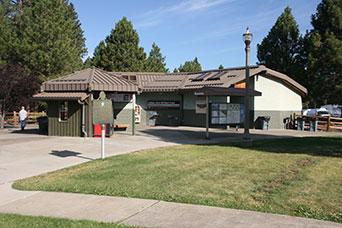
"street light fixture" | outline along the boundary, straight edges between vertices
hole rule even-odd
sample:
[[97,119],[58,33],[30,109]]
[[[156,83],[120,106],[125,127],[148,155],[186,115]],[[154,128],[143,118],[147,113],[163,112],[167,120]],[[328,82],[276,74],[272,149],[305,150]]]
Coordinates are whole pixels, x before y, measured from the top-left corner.
[[245,141],[249,141],[251,140],[249,130],[249,125],[250,121],[249,114],[249,79],[250,71],[249,67],[250,63],[250,45],[253,37],[252,33],[250,33],[249,29],[247,26],[246,33],[243,34],[243,37],[245,45],[246,59],[245,58],[246,63],[245,76],[245,95],[244,99],[245,103],[245,110],[244,127],[244,131],[243,140]]

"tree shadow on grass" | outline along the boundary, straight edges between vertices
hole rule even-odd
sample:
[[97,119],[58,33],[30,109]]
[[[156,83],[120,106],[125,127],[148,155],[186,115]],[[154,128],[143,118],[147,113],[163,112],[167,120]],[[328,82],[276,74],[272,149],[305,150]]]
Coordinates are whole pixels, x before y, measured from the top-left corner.
[[273,139],[265,139],[253,141],[252,146],[248,147],[244,146],[240,143],[229,144],[241,148],[254,150],[262,152],[282,153],[295,154],[306,154],[314,156],[338,157],[342,158],[342,137],[302,137],[300,138],[295,138]]

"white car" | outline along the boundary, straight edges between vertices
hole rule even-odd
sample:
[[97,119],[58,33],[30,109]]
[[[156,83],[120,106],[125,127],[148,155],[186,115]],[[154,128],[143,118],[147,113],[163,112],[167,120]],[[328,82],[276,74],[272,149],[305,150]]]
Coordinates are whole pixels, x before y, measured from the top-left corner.
[[308,116],[313,117],[318,116],[323,117],[327,117],[331,116],[331,115],[327,109],[323,108],[318,108],[320,109],[307,109],[303,111],[303,116]]

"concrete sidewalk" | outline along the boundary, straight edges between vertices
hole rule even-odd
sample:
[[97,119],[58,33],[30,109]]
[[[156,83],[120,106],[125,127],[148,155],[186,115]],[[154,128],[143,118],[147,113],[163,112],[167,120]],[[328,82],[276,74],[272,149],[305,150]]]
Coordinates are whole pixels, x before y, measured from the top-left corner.
[[[213,207],[168,202],[153,200],[138,199],[80,194],[31,191],[19,191],[12,189],[11,185],[15,180],[51,171],[92,160],[99,157],[99,139],[90,139],[59,137],[49,137],[36,135],[10,134],[5,133],[0,135],[0,213],[11,213],[29,215],[59,217],[73,219],[83,219],[110,222],[149,227],[278,227],[342,227],[341,224],[317,220],[255,212]],[[141,132],[136,136],[123,136],[117,135],[106,141],[107,151],[110,156],[133,152],[138,150],[166,146],[188,143],[203,143],[208,142],[202,138],[203,131],[199,132],[189,128],[155,128],[149,131]],[[288,132],[276,131],[268,131],[269,137],[291,137],[295,133],[300,137],[314,135],[311,133]],[[233,133],[215,130],[213,134],[220,137],[210,142],[233,140],[240,136]],[[265,132],[254,132],[257,137],[265,137]]]
[[28,215],[56,217],[74,219],[82,219],[118,223],[129,225],[148,227],[249,227],[261,227],[265,228],[270,227],[284,228],[293,227],[317,227],[342,228],[341,224],[311,219],[247,211],[187,204],[165,202],[163,201],[103,196],[69,193],[43,192],[37,192],[19,191],[12,189],[10,183],[0,185],[0,212]]

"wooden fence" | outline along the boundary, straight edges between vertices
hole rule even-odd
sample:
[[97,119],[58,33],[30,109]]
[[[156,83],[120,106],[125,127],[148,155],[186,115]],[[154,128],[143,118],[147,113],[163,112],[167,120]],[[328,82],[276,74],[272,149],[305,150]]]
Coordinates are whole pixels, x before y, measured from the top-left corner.
[[326,130],[329,131],[342,131],[342,118],[331,117],[327,117],[329,118],[325,121],[327,122],[327,126]]
[[304,120],[304,130],[310,130],[310,122],[318,121],[317,122],[317,130],[322,131],[342,131],[342,118],[332,117],[322,117],[318,116],[314,117],[298,115],[293,115],[293,119],[291,116],[292,124],[290,125],[292,129],[297,129],[298,124],[300,120]]
[[[19,124],[19,113],[14,111],[15,112],[9,112],[5,113],[4,121],[6,126],[7,125],[18,126]],[[28,112],[27,124],[36,124],[37,122],[37,118],[41,116],[46,116],[46,113],[44,112]]]

